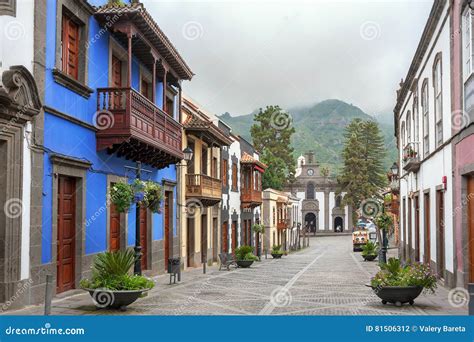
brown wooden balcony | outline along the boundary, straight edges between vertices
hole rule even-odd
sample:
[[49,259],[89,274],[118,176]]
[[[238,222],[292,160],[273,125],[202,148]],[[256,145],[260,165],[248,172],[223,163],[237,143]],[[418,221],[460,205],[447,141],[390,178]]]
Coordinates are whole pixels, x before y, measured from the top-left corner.
[[116,153],[120,157],[145,163],[154,167],[161,168],[176,163],[183,158],[182,147],[182,129],[181,125],[138,92],[130,88],[98,88],[97,93],[97,112],[94,118],[94,124],[98,129],[96,134],[97,140],[97,151],[106,149],[108,153]]
[[222,195],[222,181],[219,179],[213,178],[209,176],[200,174],[186,174],[186,199],[194,198],[198,199],[205,207],[212,206],[220,202]]
[[241,191],[241,204],[242,208],[253,208],[261,205],[262,203],[262,192],[258,190],[250,189],[246,189],[242,188]]

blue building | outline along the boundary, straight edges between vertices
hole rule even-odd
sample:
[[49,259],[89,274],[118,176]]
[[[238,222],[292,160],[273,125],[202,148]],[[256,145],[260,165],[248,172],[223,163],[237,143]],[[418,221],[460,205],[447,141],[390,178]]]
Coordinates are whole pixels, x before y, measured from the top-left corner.
[[48,0],[46,4],[44,95],[44,162],[41,246],[41,263],[45,270],[55,275],[57,293],[77,288],[80,280],[89,274],[92,258],[99,252],[122,249],[135,244],[135,207],[125,214],[119,213],[108,201],[108,194],[113,183],[132,180],[135,176],[134,168],[140,163],[144,171],[141,179],[159,182],[165,190],[162,214],[152,213],[146,209],[140,209],[142,268],[153,274],[164,273],[168,257],[179,254],[179,239],[176,219],[177,207],[177,163],[183,159],[180,117],[181,85],[183,80],[190,80],[194,74],[142,4],[137,1],[124,1],[125,5],[111,5],[104,1]]

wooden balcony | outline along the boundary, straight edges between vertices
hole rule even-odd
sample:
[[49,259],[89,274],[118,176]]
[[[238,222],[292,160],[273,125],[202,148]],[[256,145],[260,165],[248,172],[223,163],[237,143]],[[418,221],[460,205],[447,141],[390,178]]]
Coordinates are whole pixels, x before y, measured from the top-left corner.
[[213,178],[209,176],[200,174],[186,174],[186,199],[194,198],[198,199],[205,207],[212,206],[220,202],[222,195],[222,181],[219,179]]
[[262,203],[262,192],[258,190],[250,189],[246,189],[242,188],[241,191],[241,204],[242,208],[253,208],[261,205]]
[[116,153],[120,157],[135,161],[139,161],[158,168],[162,168],[176,163],[183,158],[182,147],[182,129],[181,125],[142,95],[130,88],[98,88],[97,93],[97,112],[94,118],[94,124],[98,129],[96,134],[97,140],[97,151],[106,149],[108,153]]

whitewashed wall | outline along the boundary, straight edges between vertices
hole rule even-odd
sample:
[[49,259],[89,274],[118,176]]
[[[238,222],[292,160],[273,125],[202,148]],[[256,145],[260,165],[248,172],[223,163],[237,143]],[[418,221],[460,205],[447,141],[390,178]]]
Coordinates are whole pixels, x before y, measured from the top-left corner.
[[[405,197],[408,205],[408,196],[411,192],[419,191],[420,207],[420,257],[423,261],[424,245],[424,208],[423,191],[430,189],[430,223],[431,259],[436,262],[437,252],[437,239],[436,232],[437,228],[436,211],[436,187],[442,184],[442,177],[446,175],[448,182],[444,200],[445,244],[445,250],[446,270],[454,272],[453,221],[453,214],[452,201],[453,197],[452,174],[452,164],[451,143],[423,162],[417,175],[412,173],[401,180],[400,187],[401,205],[400,212],[402,216],[404,211],[402,198]],[[434,34],[420,68],[416,74],[418,81],[418,98],[419,132],[420,150],[419,155],[422,159],[424,155],[423,146],[423,117],[421,107],[421,94],[424,78],[428,79],[429,131],[429,149],[430,153],[436,150],[435,131],[435,119],[433,77],[433,66],[437,52],[442,52],[442,77],[443,143],[450,139],[452,122],[451,118],[450,71],[450,35],[449,20],[443,23],[447,10],[446,6]],[[401,131],[403,121],[406,127],[407,112],[411,111],[413,116],[413,95],[410,91],[404,103],[399,127]],[[412,239],[411,244],[415,247],[415,212],[412,208]],[[403,219],[401,216],[400,223],[401,240],[406,243],[407,238],[404,234]],[[403,165],[402,157],[403,155],[401,138],[403,133],[399,130],[400,165]],[[412,122],[412,141],[414,136],[414,126]],[[400,171],[403,177],[405,172],[402,168]],[[408,216],[408,208],[405,212]]]

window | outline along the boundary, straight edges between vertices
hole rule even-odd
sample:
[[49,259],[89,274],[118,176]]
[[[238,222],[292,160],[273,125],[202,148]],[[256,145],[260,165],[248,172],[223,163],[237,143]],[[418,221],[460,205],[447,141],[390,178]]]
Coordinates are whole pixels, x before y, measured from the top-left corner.
[[442,108],[442,75],[441,54],[439,53],[436,57],[434,67],[434,79],[433,83],[434,91],[434,98],[435,104],[434,102],[435,116],[435,129],[436,145],[438,146],[442,144],[443,138],[442,115],[443,117]]
[[77,80],[79,75],[79,26],[68,13],[63,13],[62,22],[61,45],[61,63],[62,71],[69,76]]
[[202,148],[201,159],[201,174],[204,175],[208,175],[208,169],[207,171],[208,161],[208,151],[207,146],[203,146]]
[[336,205],[334,205],[338,208],[342,207],[341,206],[341,201],[342,199],[340,195],[336,197]]
[[424,154],[425,156],[429,154],[429,121],[428,88],[428,81],[426,78],[425,80],[422,87],[421,98],[421,106],[423,118],[423,146]]
[[412,112],[408,111],[407,116],[406,123],[407,139],[407,143],[409,143],[413,142],[412,139],[412,124],[411,126],[412,121],[411,117],[411,113]]
[[238,172],[237,163],[234,161],[232,165],[232,190],[234,191],[238,191]]
[[273,214],[272,217],[273,221],[273,225],[275,225],[276,219],[276,214],[275,207],[271,208],[273,209],[272,214]]
[[217,178],[218,176],[218,159],[215,157],[213,157],[212,166],[211,175],[213,178]]
[[413,95],[414,95],[413,105],[413,109],[412,113],[413,117],[414,135],[413,135],[415,143],[419,143],[419,120],[418,101],[418,93],[416,89]]
[[224,185],[225,186],[227,186],[228,178],[228,160],[224,159],[223,158],[222,163],[221,174],[222,172],[221,178]]
[[463,48],[463,80],[466,81],[470,76],[472,72],[472,18],[471,11],[468,5],[463,15],[462,27],[462,31],[463,37],[462,36]]
[[144,78],[142,78],[141,85],[141,94],[151,101],[153,100],[152,93],[152,83],[148,81]]
[[405,122],[402,122],[400,131],[401,141],[402,148],[404,148],[406,145],[406,135]]

